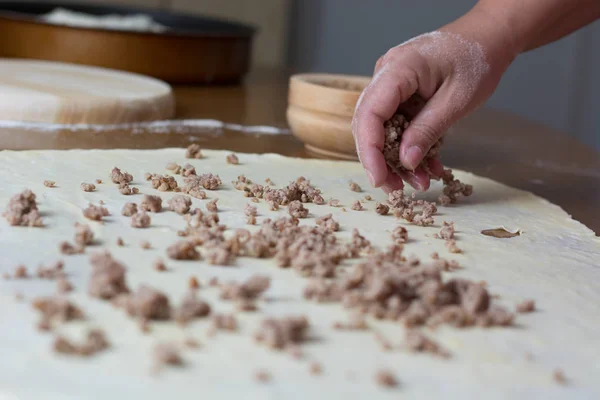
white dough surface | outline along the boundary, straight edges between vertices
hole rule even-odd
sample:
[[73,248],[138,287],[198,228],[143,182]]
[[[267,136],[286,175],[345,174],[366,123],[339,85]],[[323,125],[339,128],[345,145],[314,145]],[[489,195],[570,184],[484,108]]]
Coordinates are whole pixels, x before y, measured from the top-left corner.
[[[456,177],[474,186],[474,194],[449,207],[440,207],[433,227],[419,227],[374,213],[375,202],[387,198],[381,191],[370,188],[359,163],[296,159],[273,155],[238,154],[241,165],[227,165],[225,151],[206,151],[204,160],[185,160],[184,149],[157,150],[0,151],[0,206],[2,210],[11,196],[27,188],[35,191],[46,226],[42,228],[12,227],[0,218],[0,275],[23,263],[33,273],[38,265],[65,259],[65,270],[76,291],[68,295],[87,315],[86,321],[64,323],[55,331],[79,341],[90,326],[104,328],[113,347],[88,360],[58,355],[51,351],[53,334],[36,331],[39,316],[29,303],[34,297],[55,294],[55,282],[38,279],[0,281],[0,399],[20,400],[157,399],[442,399],[600,399],[600,239],[557,206],[533,195],[465,172],[455,171]],[[381,249],[391,244],[390,232],[400,223],[408,229],[410,239],[404,252],[428,260],[434,250],[444,258],[459,260],[463,269],[443,275],[486,281],[489,292],[500,297],[493,300],[512,309],[520,300],[535,299],[538,312],[518,315],[515,328],[459,329],[444,327],[428,334],[453,354],[447,361],[425,354],[412,354],[403,348],[404,328],[397,322],[367,321],[397,347],[391,352],[381,351],[372,331],[342,332],[332,329],[333,322],[346,320],[349,314],[340,304],[317,304],[301,298],[307,280],[293,270],[276,268],[274,261],[239,258],[233,266],[210,266],[202,261],[175,261],[167,259],[164,248],[180,239],[175,232],[185,227],[183,218],[170,210],[151,215],[153,224],[147,229],[134,229],[120,211],[125,201],[139,202],[144,194],[160,194],[165,202],[176,193],[158,193],[142,178],[145,172],[166,174],[165,164],[172,161],[182,165],[189,161],[201,173],[218,173],[225,185],[218,191],[208,191],[208,200],[193,199],[194,206],[203,208],[210,199],[218,198],[220,222],[231,228],[246,228],[243,207],[248,203],[259,207],[258,220],[287,216],[286,207],[272,213],[264,202],[253,204],[230,184],[240,173],[261,184],[269,177],[279,188],[302,175],[323,191],[325,199],[340,199],[340,208],[307,204],[311,215],[300,224],[314,224],[314,217],[332,213],[341,226],[340,240],[348,239],[354,227]],[[255,313],[239,313],[240,332],[207,337],[210,319],[201,319],[184,329],[170,322],[153,323],[151,334],[142,334],[136,323],[119,310],[87,295],[87,282],[90,274],[89,253],[105,248],[128,267],[127,281],[134,291],[143,282],[168,293],[175,306],[187,289],[187,279],[195,275],[204,286],[198,292],[218,312],[234,312],[234,304],[218,300],[218,290],[205,285],[211,277],[240,281],[256,273],[269,274],[273,283]],[[264,316],[283,316],[306,313],[311,323],[310,341],[302,345],[304,360],[294,360],[289,354],[271,351],[254,343],[252,336]],[[201,348],[184,350],[185,367],[164,369],[157,375],[150,374],[152,345],[159,342],[180,342],[189,336],[200,340]],[[74,222],[89,223],[99,243],[84,255],[62,256],[57,249],[61,240],[73,241]],[[134,175],[133,184],[142,194],[122,196],[108,176],[114,165]],[[457,244],[465,253],[449,254],[442,240],[434,238],[444,220],[456,223]],[[97,204],[102,199],[111,214],[103,223],[84,220],[81,210],[91,202]],[[374,375],[381,367],[393,371],[401,384],[395,389],[383,389],[374,383]],[[503,226],[523,231],[520,236],[504,240],[483,235],[479,231]],[[257,369],[269,370],[273,379],[265,385],[253,378]],[[554,369],[563,369],[569,384],[563,387],[551,379]],[[363,201],[365,211],[351,211],[350,203],[369,194],[374,201]],[[323,364],[323,376],[310,376],[309,365],[313,360]],[[151,264],[158,257],[165,259],[169,272],[154,271]],[[80,183],[91,182],[102,179],[95,192],[82,192]],[[441,184],[436,182],[424,198],[432,200],[440,196]],[[347,186],[352,179],[364,189],[362,193],[351,192]],[[151,241],[152,250],[141,250],[141,240]],[[43,180],[56,180],[56,188],[44,187]],[[124,248],[115,246],[118,235],[127,243]],[[14,293],[23,292],[25,301],[15,301]]]

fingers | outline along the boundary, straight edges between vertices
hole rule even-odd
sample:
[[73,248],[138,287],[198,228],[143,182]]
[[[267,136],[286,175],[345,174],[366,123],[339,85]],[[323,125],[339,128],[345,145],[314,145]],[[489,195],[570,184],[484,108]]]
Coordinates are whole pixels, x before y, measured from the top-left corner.
[[401,178],[410,185],[414,188],[419,191],[425,191],[429,188],[430,184],[430,178],[428,173],[421,168],[417,168],[416,170],[412,171],[407,171],[400,173]]
[[444,93],[437,92],[428,102],[412,121],[403,134],[400,149],[400,159],[404,167],[410,170],[414,170],[420,163],[429,150],[441,137],[455,119],[453,113],[451,106],[451,99]]
[[385,64],[374,77],[370,84],[364,91],[357,105],[353,123],[353,133],[356,141],[357,151],[372,185],[378,187],[385,183],[388,174],[386,164],[381,151],[384,143],[384,122],[390,118],[396,111],[400,103],[405,101],[418,89],[418,83],[416,75],[405,69],[398,70],[394,68],[388,68],[390,64]]
[[443,173],[443,169],[444,169],[443,165],[439,159],[437,158],[433,158],[428,160],[428,165],[431,172],[434,176],[436,179],[440,179]]
[[386,178],[385,182],[382,186],[383,191],[388,194],[396,190],[404,189],[404,183],[401,177],[392,172],[388,166],[388,174]]

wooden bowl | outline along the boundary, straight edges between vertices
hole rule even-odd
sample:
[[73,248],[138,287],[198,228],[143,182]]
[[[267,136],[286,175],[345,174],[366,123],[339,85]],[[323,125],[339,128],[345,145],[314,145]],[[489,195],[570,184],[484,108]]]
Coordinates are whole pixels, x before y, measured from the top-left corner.
[[[58,3],[0,2],[0,57],[36,59],[88,65],[121,70],[146,75],[177,84],[222,84],[239,82],[249,70],[252,41],[255,29],[249,26],[215,19],[134,7],[123,7],[114,5]],[[148,14],[157,22],[169,28],[167,31],[158,33],[115,30],[58,25],[45,22],[39,17],[50,12],[56,8],[65,8],[72,11],[95,15],[117,14],[121,15]]]
[[362,91],[370,81],[370,77],[324,74],[297,74],[290,78],[287,119],[293,134],[304,143],[307,151],[322,157],[350,160],[358,160],[351,128],[352,120],[356,104]]

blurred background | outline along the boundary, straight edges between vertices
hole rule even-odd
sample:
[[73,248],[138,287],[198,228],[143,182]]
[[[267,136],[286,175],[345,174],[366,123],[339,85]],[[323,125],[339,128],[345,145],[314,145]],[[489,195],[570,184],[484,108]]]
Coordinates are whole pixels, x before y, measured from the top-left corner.
[[[293,71],[344,73],[370,75],[375,61],[391,47],[419,34],[433,30],[465,13],[477,2],[473,0],[440,1],[436,0],[406,1],[396,0],[113,0],[100,2],[151,7],[221,17],[254,25],[260,29],[256,38],[253,57],[253,68],[287,68]],[[568,133],[600,151],[600,21],[557,42],[519,57],[506,74],[487,106],[509,111]],[[80,3],[98,3],[98,0],[79,0]]]

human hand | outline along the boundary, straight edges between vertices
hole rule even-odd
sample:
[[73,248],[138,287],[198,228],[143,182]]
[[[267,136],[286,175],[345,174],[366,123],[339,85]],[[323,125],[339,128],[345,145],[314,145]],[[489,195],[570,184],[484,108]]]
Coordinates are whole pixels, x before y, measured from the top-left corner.
[[[428,190],[431,176],[419,165],[429,150],[442,136],[453,123],[473,110],[492,94],[505,70],[519,51],[510,47],[504,28],[495,26],[481,28],[486,15],[469,15],[438,31],[422,35],[391,49],[377,61],[372,81],[362,94],[357,104],[352,126],[359,157],[373,186],[382,188],[387,192],[402,188],[404,180],[419,191]],[[407,171],[398,176],[389,169],[382,153],[384,141],[384,123],[398,111],[404,112],[411,121],[402,135],[400,149],[400,161]],[[416,94],[426,101],[420,109],[408,109],[406,101]],[[428,160],[429,171],[439,177],[442,172],[441,162],[436,158]]]

